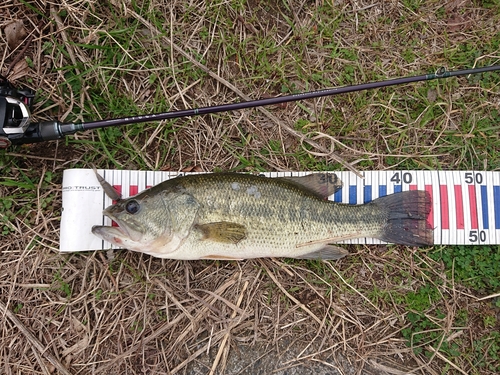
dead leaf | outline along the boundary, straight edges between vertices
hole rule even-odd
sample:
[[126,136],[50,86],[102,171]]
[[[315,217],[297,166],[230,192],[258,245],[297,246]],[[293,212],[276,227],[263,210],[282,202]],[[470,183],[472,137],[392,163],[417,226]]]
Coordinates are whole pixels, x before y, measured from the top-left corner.
[[202,168],[201,167],[196,165],[191,165],[193,166],[189,166],[182,169],[181,172],[201,172],[202,170]]
[[95,44],[95,43],[98,39],[99,38],[97,32],[94,30],[93,29],[88,35],[83,38],[79,38],[79,42],[85,44]]
[[75,355],[79,353],[88,347],[89,343],[89,335],[85,334],[82,339],[72,346],[63,350],[62,352],[62,356],[65,357],[69,356],[71,354],[75,354]]
[[447,16],[447,27],[448,31],[452,32],[463,31],[470,28],[473,24],[472,21],[465,10],[471,7],[472,5],[470,0],[455,0],[449,2],[445,5],[445,9]]
[[437,97],[437,91],[434,89],[429,89],[427,93],[427,99],[429,102],[430,103],[434,103],[436,101]]
[[28,64],[25,60],[19,60],[21,61],[17,62],[11,70],[8,76],[9,81],[14,82],[20,79],[28,74],[30,70]]
[[450,32],[454,32],[466,29],[470,26],[472,21],[459,15],[455,14],[455,15],[450,16],[447,23],[447,28]]
[[72,325],[76,332],[80,333],[85,332],[87,327],[76,318],[74,317],[71,318]]
[[26,30],[22,21],[20,20],[14,20],[5,26],[4,30],[9,48],[14,49],[20,44],[27,34]]

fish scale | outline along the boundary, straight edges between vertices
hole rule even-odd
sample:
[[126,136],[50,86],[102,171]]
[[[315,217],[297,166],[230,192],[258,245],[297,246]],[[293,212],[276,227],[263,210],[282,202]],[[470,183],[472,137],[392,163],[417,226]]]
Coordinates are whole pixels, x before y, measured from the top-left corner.
[[[229,182],[223,180],[227,175],[221,174],[209,179],[204,176],[194,177],[182,185],[189,191],[196,189],[193,193],[198,201],[203,202],[200,208],[198,219],[200,224],[222,221],[236,222],[248,228],[248,236],[235,246],[207,241],[201,241],[196,237],[185,247],[191,247],[187,252],[196,258],[228,252],[236,258],[246,258],[251,248],[253,257],[269,255],[270,248],[275,256],[298,256],[302,253],[310,251],[307,247],[297,250],[296,245],[323,238],[330,238],[341,233],[335,230],[335,226],[344,226],[346,231],[354,231],[354,223],[359,222],[362,215],[359,210],[353,210],[351,223],[344,217],[338,217],[337,206],[327,207],[324,201],[300,189],[285,189],[277,181],[269,180],[255,188],[257,182],[245,175],[237,176]],[[283,236],[269,228],[275,228],[287,235]],[[238,189],[233,188],[234,181],[239,184]],[[288,204],[294,205],[293,209],[286,209]],[[375,229],[375,225],[366,231]],[[176,253],[170,255],[175,257]]]

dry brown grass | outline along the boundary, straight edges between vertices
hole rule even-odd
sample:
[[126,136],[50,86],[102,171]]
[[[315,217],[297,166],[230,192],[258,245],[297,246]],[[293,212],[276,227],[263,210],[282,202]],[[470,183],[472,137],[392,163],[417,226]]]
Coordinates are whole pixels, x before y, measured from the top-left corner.
[[[307,262],[270,259],[235,262],[185,262],[156,259],[130,252],[62,254],[57,253],[62,169],[79,166],[167,169],[305,170],[326,168],[339,157],[358,168],[455,168],[500,167],[489,148],[467,146],[470,139],[483,139],[473,131],[476,123],[500,108],[500,101],[494,89],[481,89],[476,82],[465,80],[435,84],[423,95],[422,84],[321,99],[309,102],[132,127],[122,131],[78,134],[75,142],[48,143],[20,148],[1,154],[2,180],[0,198],[14,197],[12,212],[21,213],[6,222],[0,244],[0,374],[223,374],[240,365],[239,374],[289,370],[304,364],[312,369],[331,368],[332,373],[420,374],[473,373],[475,366],[467,356],[448,357],[424,344],[434,355],[429,358],[407,346],[401,332],[410,325],[407,305],[394,300],[390,292],[409,293],[433,284],[440,295],[427,312],[442,334],[441,342],[457,342],[466,355],[485,328],[482,316],[499,314],[489,300],[480,301],[474,292],[446,278],[442,265],[431,260],[423,250],[394,247],[351,247],[352,256],[337,262]],[[55,117],[68,121],[207,106],[282,94],[282,85],[299,91],[425,73],[441,65],[457,68],[494,61],[499,50],[485,50],[499,34],[499,18],[481,2],[461,1],[334,1],[336,18],[321,19],[323,1],[250,2],[241,6],[236,2],[215,3],[153,0],[143,5],[142,14],[130,2],[114,0],[104,6],[95,1],[61,3],[45,6],[38,0],[25,4],[9,0],[0,5],[0,29],[13,20],[22,20],[32,41],[24,52],[25,39],[15,48],[0,48],[0,72],[39,91],[35,115],[39,120]],[[468,311],[468,326],[456,325],[458,311]],[[277,368],[266,367],[261,360],[274,352]],[[478,45],[477,53],[461,54],[459,45]],[[332,44],[343,51],[332,57]],[[37,17],[34,8],[50,17]],[[274,53],[266,54],[266,48],[277,47]],[[460,127],[469,118],[471,128]],[[499,318],[490,329],[499,329]],[[7,46],[4,34],[0,46]],[[434,310],[444,313],[437,319]]]

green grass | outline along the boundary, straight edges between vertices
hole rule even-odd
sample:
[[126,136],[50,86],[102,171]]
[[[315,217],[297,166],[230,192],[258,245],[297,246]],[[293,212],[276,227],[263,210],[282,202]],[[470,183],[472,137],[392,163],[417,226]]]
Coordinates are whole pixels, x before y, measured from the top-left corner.
[[[451,246],[438,249],[430,254],[431,258],[444,263],[448,277],[469,287],[478,292],[485,294],[493,294],[500,290],[500,248],[498,245],[486,246],[477,245],[479,246]],[[497,301],[497,307],[500,307],[500,301]]]
[[[0,196],[0,206],[2,213],[0,217],[1,232],[2,236],[19,235],[16,230],[15,225],[16,220],[31,221],[30,214],[36,204],[36,183],[25,173],[21,172],[14,178],[5,178],[0,181],[0,186],[9,189],[10,193]],[[2,169],[7,176],[14,171],[10,168],[6,167]],[[1,157],[1,163],[5,165],[10,164],[7,157]]]

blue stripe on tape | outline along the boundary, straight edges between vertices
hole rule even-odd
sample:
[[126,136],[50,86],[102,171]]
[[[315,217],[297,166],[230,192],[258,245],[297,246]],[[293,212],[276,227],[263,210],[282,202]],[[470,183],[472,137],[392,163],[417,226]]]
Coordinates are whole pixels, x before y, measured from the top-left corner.
[[372,186],[370,185],[366,185],[368,186],[364,186],[364,203],[368,203],[368,202],[372,201]]
[[495,222],[495,229],[500,229],[500,186],[493,186],[494,200],[494,204]]
[[352,185],[350,186],[349,187],[349,204],[356,204],[357,202],[357,186],[353,185]]
[[483,185],[482,185],[481,188],[481,199],[482,211],[483,225],[483,229],[489,229],[488,212],[487,188],[487,186]]
[[334,195],[334,201],[337,202],[342,202],[342,189],[339,189]]
[[385,185],[380,185],[379,188],[379,197],[382,197],[387,195],[387,186]]

